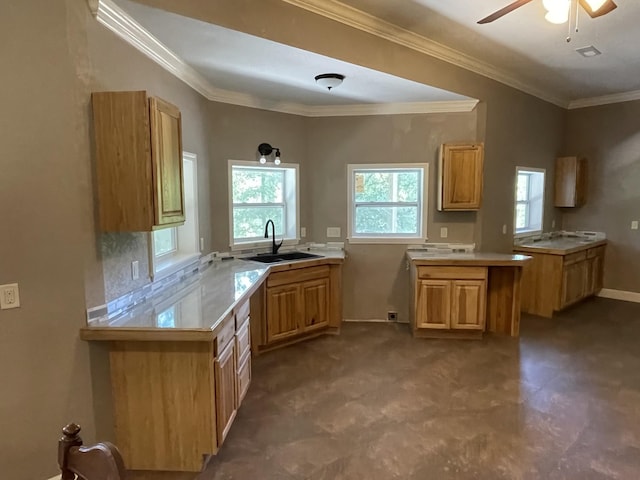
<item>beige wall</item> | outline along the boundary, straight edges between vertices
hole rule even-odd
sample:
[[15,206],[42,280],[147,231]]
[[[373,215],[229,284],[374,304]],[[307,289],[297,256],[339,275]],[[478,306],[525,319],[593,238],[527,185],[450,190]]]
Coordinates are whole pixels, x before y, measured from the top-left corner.
[[[373,159],[386,161],[385,152],[404,162],[434,155],[434,146],[444,139],[464,140],[469,135],[487,142],[485,206],[479,214],[431,214],[430,228],[437,233],[441,224],[449,226],[451,240],[480,240],[486,248],[508,249],[511,237],[496,235],[494,227],[512,223],[512,171],[523,160],[541,165],[556,155],[562,134],[563,111],[487,79],[276,1],[223,0],[218,2],[186,1],[178,4],[211,15],[220,23],[349,61],[482,99],[479,112],[457,116],[414,116],[308,119],[208,102],[95,22],[90,16],[84,1],[29,0],[4,6],[0,25],[6,41],[0,42],[0,51],[7,67],[2,73],[2,104],[0,204],[14,206],[14,210],[4,209],[0,247],[0,283],[20,282],[22,309],[0,312],[0,423],[3,427],[0,455],[3,475],[15,479],[47,478],[55,474],[55,441],[63,424],[74,419],[83,425],[87,442],[110,437],[109,397],[104,349],[78,341],[78,328],[84,324],[84,309],[135,287],[128,280],[130,260],[137,259],[145,266],[146,248],[144,234],[102,235],[95,233],[89,92],[96,89],[145,89],[178,105],[183,113],[185,149],[199,155],[200,226],[206,250],[226,250],[228,243],[226,159],[254,159],[256,144],[265,141],[282,147],[283,159],[301,162],[303,199],[302,222],[319,241],[327,226],[344,226],[344,213],[329,210],[328,205],[344,210],[346,188],[332,185],[316,171],[344,186],[344,165],[365,152]],[[391,307],[406,317],[408,284],[403,274],[402,247],[349,247],[349,265],[345,272],[345,297],[355,296],[345,304],[345,316],[356,318],[383,318]],[[368,295],[380,295],[380,300],[368,305]]]
[[[89,380],[88,345],[78,339],[78,329],[84,324],[84,260],[91,242],[91,180],[86,122],[78,103],[85,90],[84,79],[76,73],[83,68],[74,61],[84,40],[74,16],[77,12],[70,0],[68,10],[64,1],[32,0],[21,2],[2,2],[0,56],[2,60],[0,99],[2,110],[0,117],[0,203],[3,212],[0,227],[0,284],[19,282],[22,308],[0,311],[0,423],[2,430],[0,445],[0,477],[15,479],[45,479],[56,473],[56,441],[65,422],[74,420],[83,424],[88,438],[94,437],[92,399]],[[71,18],[75,27],[68,27]]]
[[606,253],[604,287],[625,291],[640,292],[640,230],[630,230],[631,222],[640,219],[640,130],[638,120],[640,116],[640,101],[635,101],[610,105],[573,110],[569,112],[564,154],[583,154],[589,161],[589,185],[587,201],[583,208],[565,209],[563,228],[570,229],[605,231],[609,241]]
[[[475,141],[477,134],[477,113],[403,115],[321,118],[308,120],[308,151],[301,168],[308,185],[303,191],[302,202],[312,206],[306,225],[309,236],[316,241],[347,240],[347,165],[367,163],[429,163],[428,220],[427,230],[429,240],[433,242],[445,241],[474,243],[479,235],[475,212],[438,212],[436,208],[437,160],[439,147],[443,142]],[[405,267],[405,245],[351,245],[347,243],[348,259],[344,266],[344,319],[387,319],[387,311],[398,311],[400,321],[408,321],[408,310],[411,303],[409,279]],[[342,239],[326,238],[326,227],[341,227]],[[441,226],[446,226],[449,232],[446,240],[440,237]]]

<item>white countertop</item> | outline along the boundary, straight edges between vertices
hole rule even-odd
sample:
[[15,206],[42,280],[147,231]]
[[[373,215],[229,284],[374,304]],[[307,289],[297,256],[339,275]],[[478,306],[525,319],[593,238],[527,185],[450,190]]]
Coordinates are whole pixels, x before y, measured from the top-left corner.
[[[199,333],[210,334],[238,304],[247,300],[266,278],[269,272],[281,268],[290,269],[293,265],[310,266],[317,264],[342,262],[345,258],[344,251],[329,251],[309,252],[319,254],[321,258],[304,259],[272,264],[236,259],[214,262],[201,273],[189,279],[177,293],[159,294],[147,301],[116,317],[90,322],[82,331],[82,337],[90,340],[99,338],[91,332],[110,330],[140,331],[144,330],[157,332],[168,331],[192,332],[197,340]],[[156,334],[152,339],[158,339]]]

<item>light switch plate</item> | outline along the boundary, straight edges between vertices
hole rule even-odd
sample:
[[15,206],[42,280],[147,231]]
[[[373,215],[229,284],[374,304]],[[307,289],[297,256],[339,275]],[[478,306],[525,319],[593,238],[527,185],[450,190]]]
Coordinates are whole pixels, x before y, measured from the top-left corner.
[[131,265],[132,277],[133,280],[135,280],[139,279],[139,261],[133,261]]
[[446,227],[441,227],[440,230],[440,237],[443,238],[447,238],[448,236],[448,228]]
[[0,285],[0,309],[4,310],[7,309],[11,309],[20,307],[19,288],[18,283],[10,284]]
[[301,238],[305,238],[306,236],[306,227],[300,227],[300,236]]
[[340,238],[341,234],[341,228],[339,227],[328,227],[327,230],[327,237],[330,238]]
[[639,225],[638,221],[632,221],[631,224],[631,229],[634,230],[638,230]]

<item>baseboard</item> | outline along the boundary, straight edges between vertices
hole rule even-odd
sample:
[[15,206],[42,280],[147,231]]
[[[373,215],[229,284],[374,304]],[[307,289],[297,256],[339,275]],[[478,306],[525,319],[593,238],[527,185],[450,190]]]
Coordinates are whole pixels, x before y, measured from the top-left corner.
[[610,289],[602,289],[597,296],[600,297],[619,300],[637,303],[640,303],[640,293],[636,292],[625,291]]

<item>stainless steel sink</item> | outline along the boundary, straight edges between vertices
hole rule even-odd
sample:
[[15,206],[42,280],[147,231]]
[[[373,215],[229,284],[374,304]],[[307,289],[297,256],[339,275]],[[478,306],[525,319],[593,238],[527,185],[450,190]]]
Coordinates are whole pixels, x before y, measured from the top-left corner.
[[315,258],[321,258],[321,255],[312,254],[303,252],[293,251],[295,252],[286,252],[275,254],[259,254],[255,256],[242,258],[245,260],[249,260],[256,261],[263,263],[274,263],[285,262],[293,260],[297,260]]

